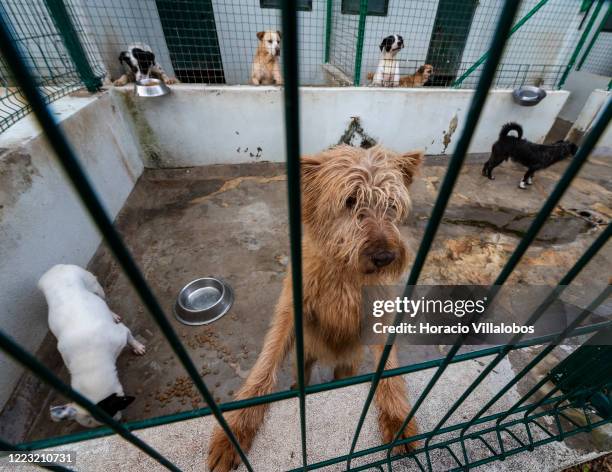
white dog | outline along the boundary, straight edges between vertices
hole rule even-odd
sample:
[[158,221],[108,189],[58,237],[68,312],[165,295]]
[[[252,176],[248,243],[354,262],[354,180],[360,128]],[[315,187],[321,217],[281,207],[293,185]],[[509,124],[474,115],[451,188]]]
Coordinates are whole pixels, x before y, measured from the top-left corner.
[[384,38],[380,45],[381,57],[378,64],[376,72],[373,78],[372,84],[376,86],[399,86],[400,76],[399,63],[395,57],[400,50],[404,47],[404,42],[402,36],[395,34]]
[[[37,285],[45,296],[49,308],[48,321],[51,332],[55,335],[58,341],[57,347],[70,373],[72,387],[117,420],[121,417],[120,411],[126,408],[135,398],[125,395],[116,370],[116,360],[127,343],[135,354],[141,355],[145,353],[145,346],[136,340],[128,328],[120,322],[120,317],[111,311],[105,302],[105,294],[95,276],[80,267],[73,265],[56,265],[44,274]],[[57,421],[68,419],[75,420],[83,426],[92,427],[100,424],[86,410],[73,402],[64,405],[51,407],[50,412],[52,420]]]

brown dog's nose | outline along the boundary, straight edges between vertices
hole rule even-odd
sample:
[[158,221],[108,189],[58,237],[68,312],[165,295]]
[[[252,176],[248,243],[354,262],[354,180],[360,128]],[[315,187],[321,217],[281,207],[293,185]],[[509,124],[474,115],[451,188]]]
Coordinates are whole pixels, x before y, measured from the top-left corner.
[[395,253],[390,251],[379,251],[371,256],[372,261],[376,267],[380,268],[388,265],[394,261],[396,257]]

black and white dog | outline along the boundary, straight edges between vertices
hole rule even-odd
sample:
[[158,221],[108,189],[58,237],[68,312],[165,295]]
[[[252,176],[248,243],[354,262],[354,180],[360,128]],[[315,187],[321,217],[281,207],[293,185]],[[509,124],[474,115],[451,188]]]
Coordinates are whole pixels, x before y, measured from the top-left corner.
[[381,41],[380,47],[381,55],[376,72],[371,83],[376,86],[398,86],[400,79],[399,63],[395,57],[400,50],[404,47],[404,42],[401,35],[394,34],[386,37]]
[[156,63],[154,54],[149,46],[143,43],[135,43],[130,45],[126,51],[122,51],[119,56],[119,60],[124,68],[125,72],[120,78],[114,81],[114,86],[122,86],[130,82],[138,81],[144,78],[151,77],[159,79],[163,81],[167,84],[173,84],[177,80],[168,77],[160,65]]
[[[578,148],[576,144],[566,141],[561,141],[548,145],[532,143],[523,138],[523,129],[519,124],[511,122],[504,125],[500,131],[499,138],[493,145],[490,159],[483,165],[482,174],[492,180],[495,178],[492,174],[493,169],[509,158],[527,167],[527,171],[519,184],[519,188],[524,189],[533,183],[533,176],[536,171],[547,168],[555,163],[575,154]],[[516,137],[507,135],[514,130],[518,136]]]
[[[61,264],[53,267],[41,277],[38,286],[44,293],[48,306],[48,321],[50,330],[58,340],[57,347],[70,373],[72,387],[117,420],[121,419],[121,411],[134,401],[134,397],[125,395],[117,373],[116,360],[124,347],[128,344],[134,353],[140,355],[145,354],[145,346],[134,338],[130,330],[121,322],[121,318],[110,310],[105,301],[105,293],[94,275],[79,266]],[[86,427],[93,427],[100,424],[87,411],[74,402],[49,408],[52,421],[73,420]]]

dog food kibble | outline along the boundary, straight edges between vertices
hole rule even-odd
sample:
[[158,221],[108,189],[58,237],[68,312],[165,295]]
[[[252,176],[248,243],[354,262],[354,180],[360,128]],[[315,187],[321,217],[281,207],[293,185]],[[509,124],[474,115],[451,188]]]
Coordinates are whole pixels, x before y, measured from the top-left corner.
[[215,387],[219,387],[221,384],[222,383],[218,382],[215,384]]
[[229,390],[228,393],[228,395],[233,396],[234,393],[233,390]]

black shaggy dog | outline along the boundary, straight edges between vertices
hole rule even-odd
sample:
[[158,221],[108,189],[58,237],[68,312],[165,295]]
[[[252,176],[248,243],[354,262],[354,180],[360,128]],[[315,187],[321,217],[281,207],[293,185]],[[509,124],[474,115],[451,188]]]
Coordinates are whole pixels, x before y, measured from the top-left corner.
[[[577,150],[576,144],[566,141],[561,141],[548,145],[532,143],[522,138],[523,132],[522,128],[519,124],[511,122],[504,125],[500,132],[498,141],[493,144],[490,159],[483,165],[482,174],[492,180],[495,178],[492,174],[493,169],[509,158],[528,168],[518,187],[524,189],[533,182],[532,178],[535,172],[548,167],[555,163],[575,154]],[[507,135],[511,131],[517,131],[517,137]]]

